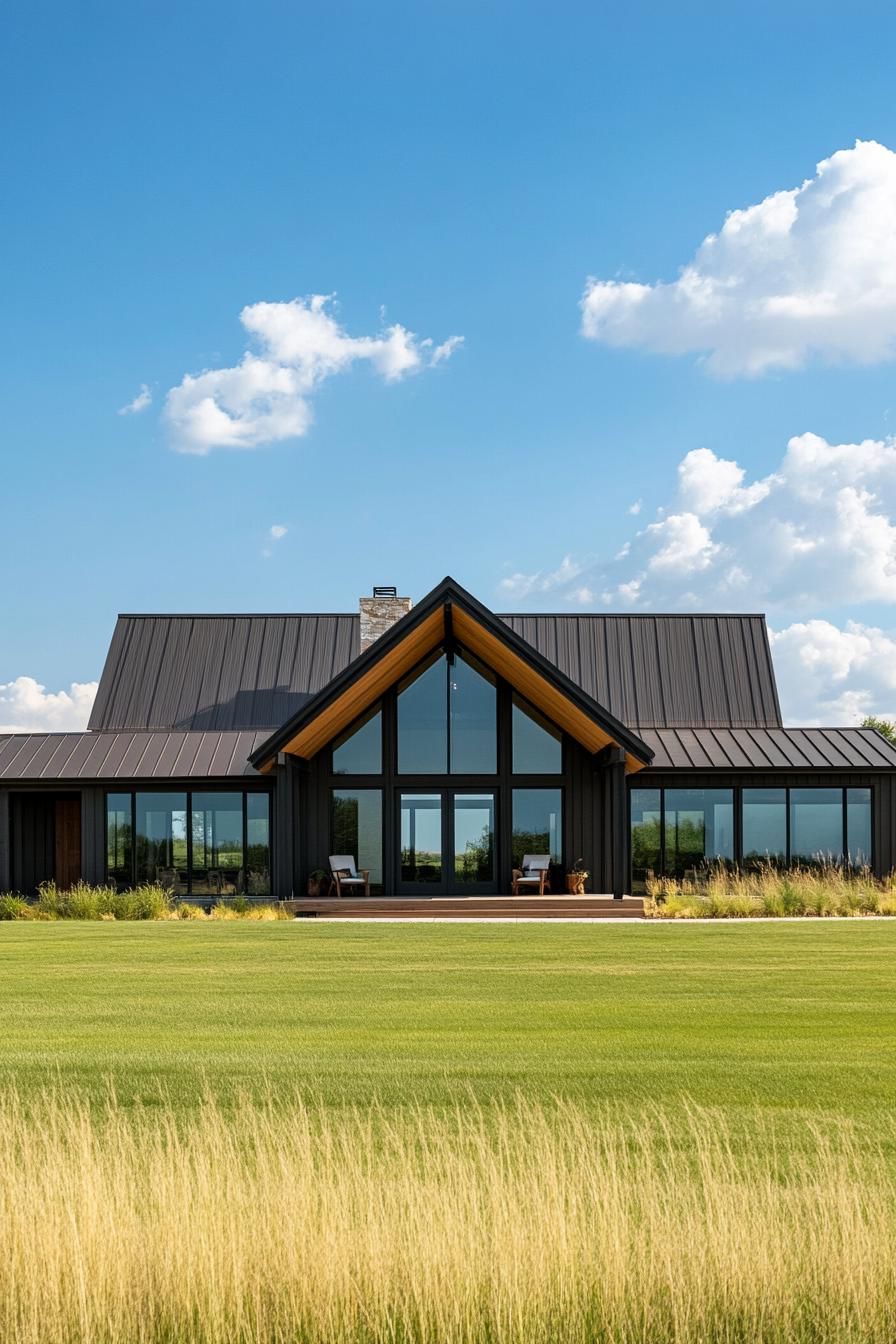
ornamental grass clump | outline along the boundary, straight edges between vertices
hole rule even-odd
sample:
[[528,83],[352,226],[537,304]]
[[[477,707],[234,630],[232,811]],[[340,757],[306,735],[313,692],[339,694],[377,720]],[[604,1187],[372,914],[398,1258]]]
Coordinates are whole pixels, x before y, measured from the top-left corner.
[[201,905],[175,899],[171,890],[157,883],[142,883],[133,888],[121,891],[110,885],[93,885],[80,881],[67,889],[60,889],[55,882],[42,883],[36,902],[12,893],[0,894],[0,920],[73,920],[96,921],[190,920],[200,921],[208,919],[261,921],[290,920],[294,916],[285,905],[273,902],[262,904],[240,897],[220,902],[207,914]]
[[132,921],[165,918],[172,905],[171,893],[159,884],[144,883],[123,892],[111,885],[94,885],[80,881],[65,889],[60,889],[54,881],[41,884],[36,908],[40,915],[53,919],[96,920],[111,919]]
[[821,864],[812,867],[777,869],[769,863],[750,871],[732,870],[721,864],[710,864],[689,879],[648,878],[645,911],[648,917],[662,919],[698,918],[803,917],[841,917],[896,914],[896,895],[888,883],[878,880],[867,870],[852,870],[833,865]]

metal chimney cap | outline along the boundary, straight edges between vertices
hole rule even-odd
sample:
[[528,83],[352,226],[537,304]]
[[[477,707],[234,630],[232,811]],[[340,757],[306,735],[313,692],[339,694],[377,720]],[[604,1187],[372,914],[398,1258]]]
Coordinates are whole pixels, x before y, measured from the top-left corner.
[[392,585],[375,585],[373,588],[373,597],[386,599],[398,597],[397,587]]

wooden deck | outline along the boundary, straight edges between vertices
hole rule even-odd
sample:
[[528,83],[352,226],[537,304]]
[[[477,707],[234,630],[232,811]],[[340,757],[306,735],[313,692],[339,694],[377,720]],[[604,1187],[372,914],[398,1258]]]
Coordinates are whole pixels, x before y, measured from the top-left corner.
[[611,919],[643,917],[643,899],[629,896],[619,900],[604,895],[546,896],[487,896],[315,898],[294,899],[285,903],[299,918],[346,919],[489,919],[502,920],[525,919]]

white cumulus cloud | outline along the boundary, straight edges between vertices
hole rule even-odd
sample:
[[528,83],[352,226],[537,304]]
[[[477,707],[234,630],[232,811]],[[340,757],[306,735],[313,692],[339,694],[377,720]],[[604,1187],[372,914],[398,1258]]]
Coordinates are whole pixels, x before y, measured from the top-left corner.
[[147,384],[143,383],[140,390],[133,400],[123,406],[117,411],[120,416],[132,414],[138,414],[148,408],[152,401],[152,394]]
[[675,281],[647,284],[590,278],[581,301],[583,335],[610,345],[639,347],[663,354],[705,354],[707,367],[719,376],[756,375],[772,369],[797,369],[814,354],[831,361],[878,362],[896,356],[896,154],[875,141],[857,141],[855,148],[838,151],[817,165],[816,175],[796,188],[779,191],[750,207],[730,212],[718,233],[708,235]]
[[432,339],[421,340],[398,323],[387,327],[377,336],[350,337],[334,316],[328,296],[316,295],[287,302],[261,302],[245,307],[239,317],[254,345],[236,366],[188,374],[167,395],[164,414],[174,446],[185,453],[206,454],[215,448],[249,448],[306,434],[312,421],[311,396],[323,381],[359,362],[367,362],[388,383],[446,360],[463,338],[454,337],[433,348]]
[[9,682],[0,684],[0,733],[81,731],[86,728],[99,682],[72,683],[68,691],[50,692],[33,677],[20,676]]
[[771,613],[774,657],[785,718],[792,723],[855,723],[870,713],[896,718],[896,631],[848,618],[853,609],[876,604],[886,613],[896,604],[896,439],[833,444],[813,432],[792,437],[775,471],[752,479],[739,463],[701,447],[682,457],[668,502],[646,525],[633,517],[631,535],[602,563],[566,555],[558,568],[516,572],[499,583],[500,590],[535,608],[547,599],[575,610],[584,600],[608,610],[762,610]]
[[869,714],[896,720],[896,638],[879,628],[851,621],[842,628],[825,619],[810,619],[770,633],[777,682],[785,721],[827,725],[856,724]]

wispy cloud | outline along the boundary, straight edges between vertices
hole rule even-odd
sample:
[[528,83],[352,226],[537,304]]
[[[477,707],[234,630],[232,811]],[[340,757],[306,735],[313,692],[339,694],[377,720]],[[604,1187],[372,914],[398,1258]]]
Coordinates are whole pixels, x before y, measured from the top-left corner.
[[422,340],[400,324],[387,325],[377,336],[350,337],[332,314],[331,296],[316,295],[287,302],[262,302],[244,307],[239,319],[258,349],[247,351],[238,365],[185,375],[181,383],[166,394],[165,417],[175,449],[186,453],[206,454],[216,448],[246,449],[307,434],[312,421],[311,397],[323,381],[364,361],[388,384],[447,360],[463,339],[455,336],[434,347],[431,337]]
[[273,553],[273,545],[282,540],[288,533],[288,527],[282,524],[272,524],[268,530],[267,537],[267,542],[262,551],[262,555],[268,559]]
[[148,385],[144,383],[138,393],[132,401],[118,409],[118,414],[122,416],[133,414],[138,414],[148,408],[152,402],[152,394]]

